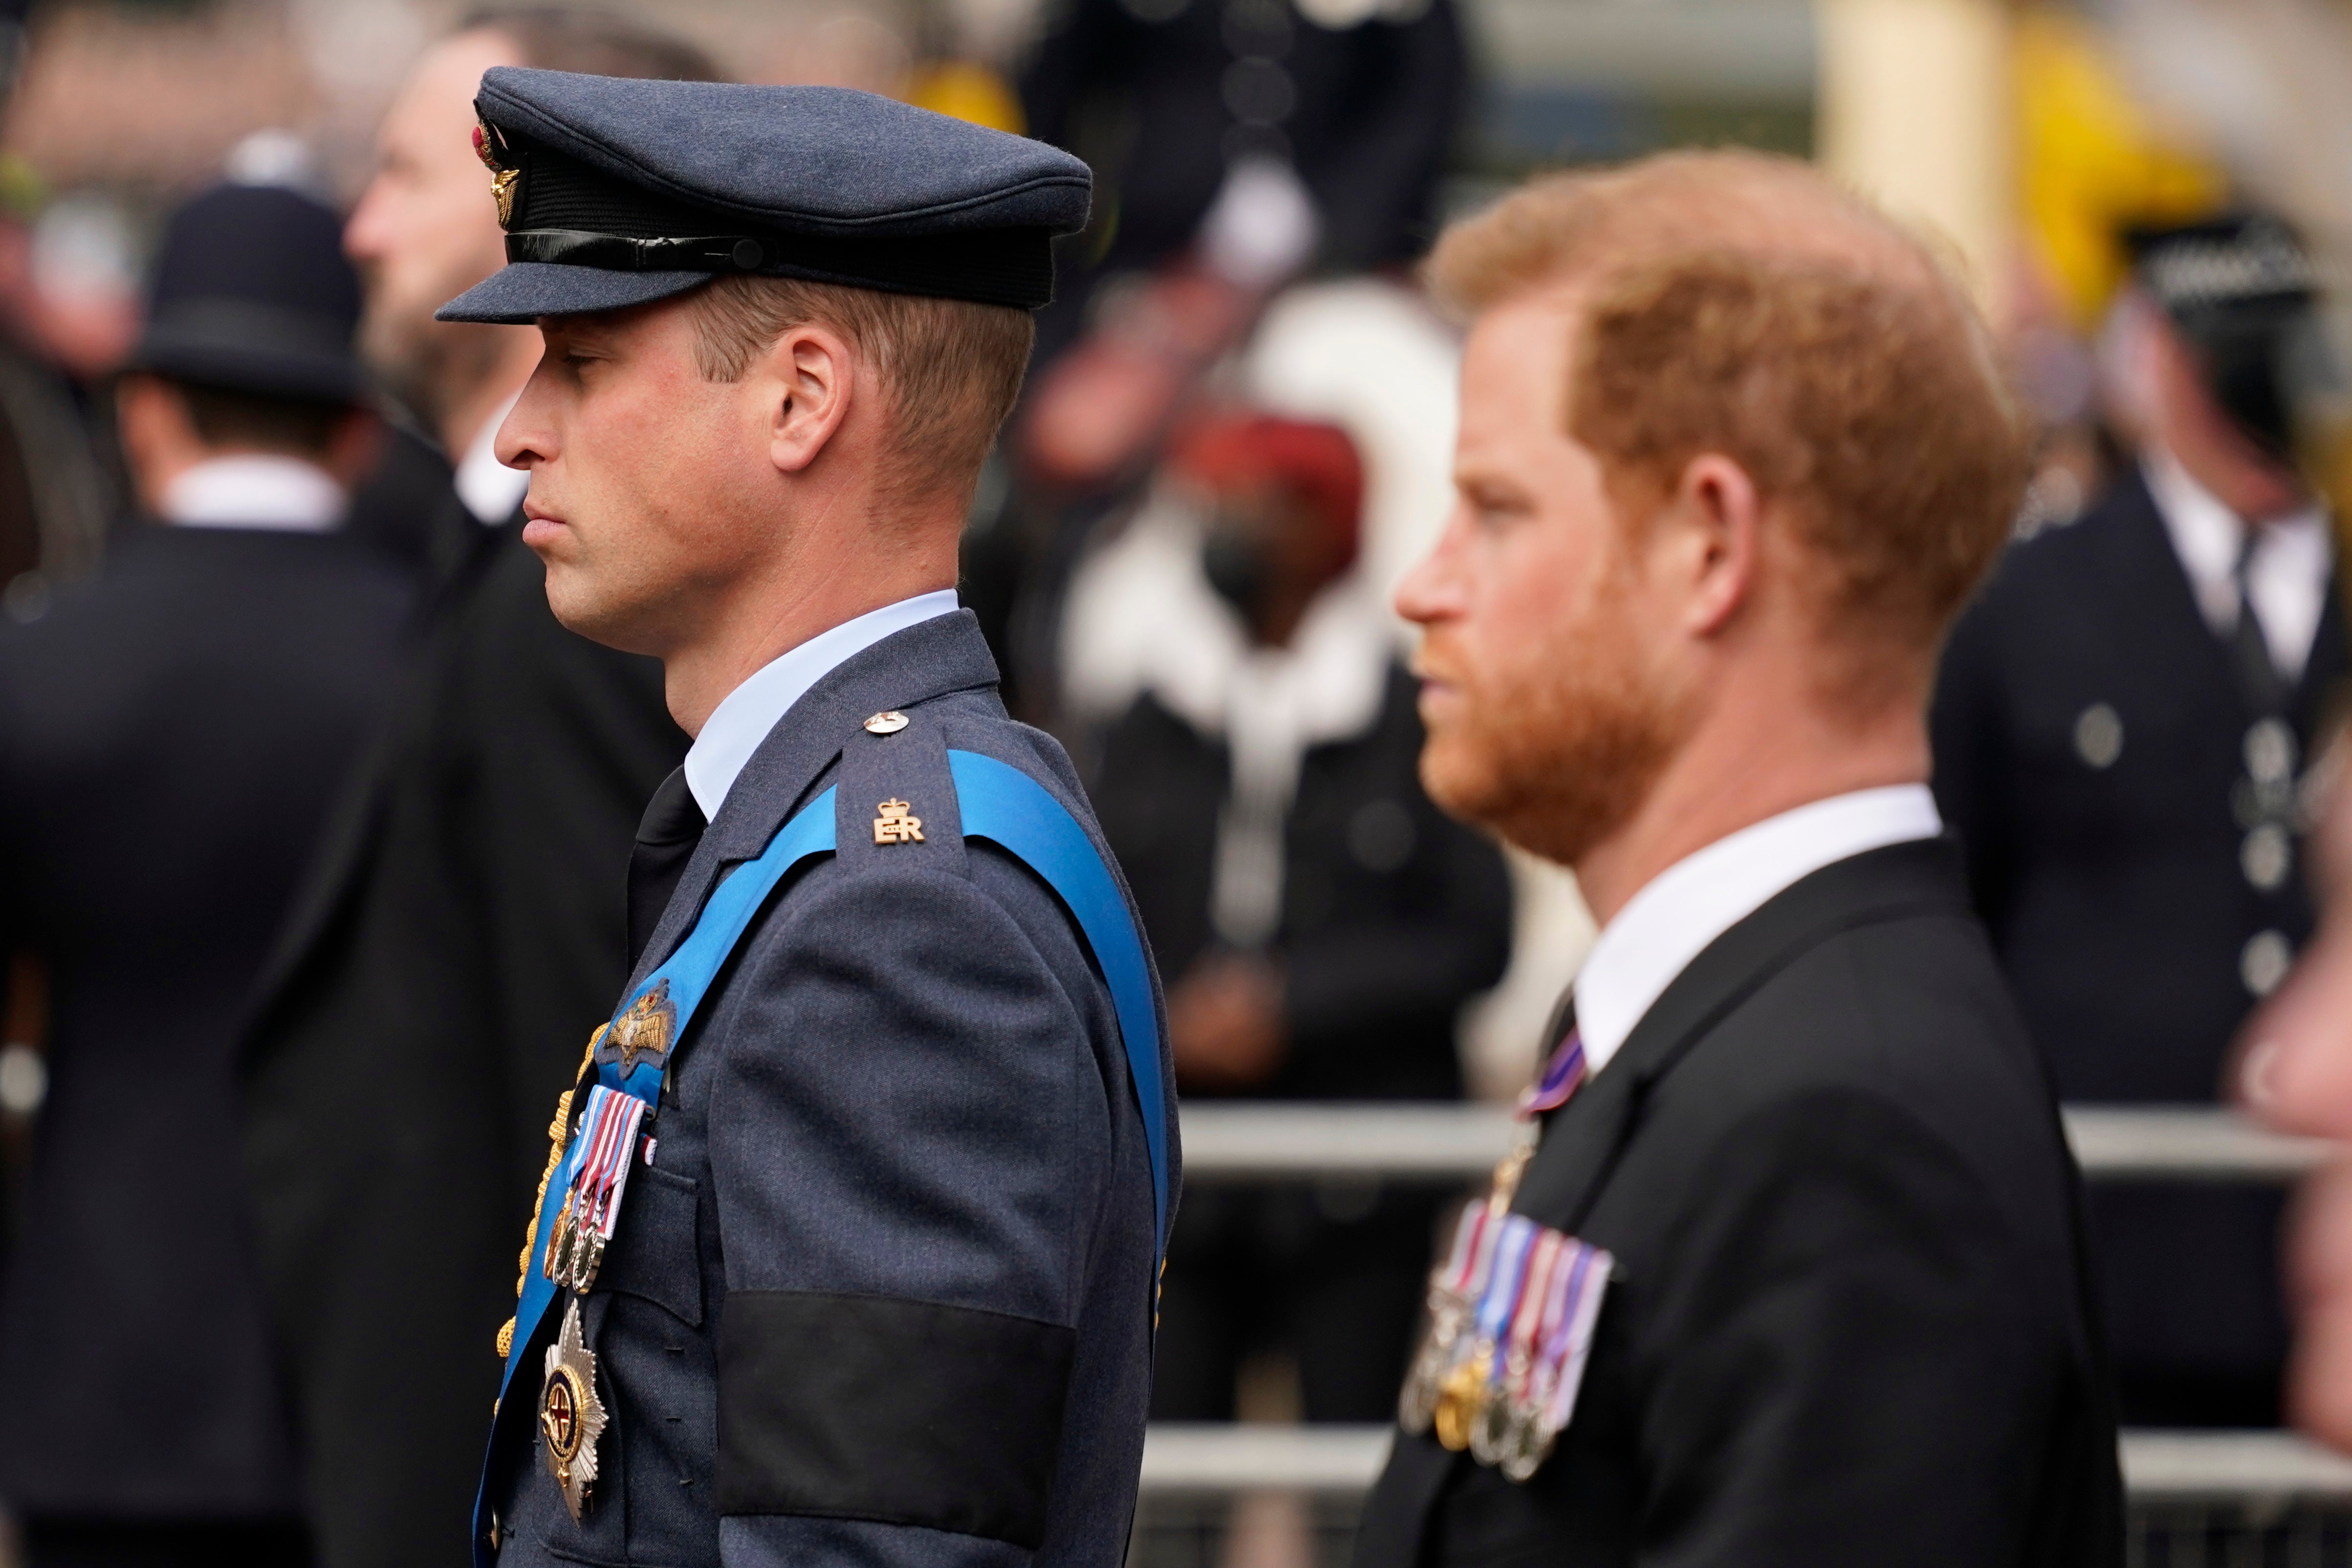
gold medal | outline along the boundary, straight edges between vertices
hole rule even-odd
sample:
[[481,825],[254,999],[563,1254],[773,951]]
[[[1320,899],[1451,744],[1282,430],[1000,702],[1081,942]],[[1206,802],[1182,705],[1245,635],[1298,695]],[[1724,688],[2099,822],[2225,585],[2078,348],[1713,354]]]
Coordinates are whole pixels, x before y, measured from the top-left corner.
[[1457,1365],[1444,1380],[1433,1414],[1433,1425],[1437,1437],[1446,1449],[1460,1453],[1469,1447],[1473,1426],[1482,1408],[1492,1367],[1492,1348],[1482,1344],[1475,1354]]
[[595,1447],[608,1419],[594,1387],[594,1356],[584,1344],[577,1297],[569,1302],[557,1341],[547,1352],[539,1421],[548,1468],[557,1480],[575,1522],[584,1515],[597,1471]]

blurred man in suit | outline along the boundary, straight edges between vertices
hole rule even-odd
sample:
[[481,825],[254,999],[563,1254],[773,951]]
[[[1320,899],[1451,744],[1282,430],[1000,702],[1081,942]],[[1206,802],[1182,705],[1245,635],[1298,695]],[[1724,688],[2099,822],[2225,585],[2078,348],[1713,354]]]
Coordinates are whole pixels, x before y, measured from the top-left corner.
[[622,886],[644,805],[686,748],[664,705],[658,665],[574,637],[549,613],[541,563],[520,540],[525,475],[499,464],[491,442],[540,353],[535,329],[433,322],[435,308],[504,262],[498,208],[471,146],[474,95],[484,69],[515,63],[624,77],[704,77],[708,65],[691,48],[604,16],[531,10],[471,26],[428,51],[385,121],[382,167],[345,231],[368,288],[362,338],[372,363],[457,456],[457,552],[362,781],[341,805],[263,982],[243,1058],[249,1112],[245,1144],[270,1303],[289,1361],[321,1551],[332,1568],[410,1568],[466,1560],[467,1519],[497,1366],[482,1350],[509,1309],[515,1274],[511,1218],[541,1174],[547,1112],[627,973]]
[[[2063,1100],[2094,1103],[2212,1104],[2232,1032],[2280,980],[2314,920],[2302,868],[2303,778],[2324,707],[2347,668],[2327,517],[2294,468],[2284,377],[2315,314],[2311,263],[2276,218],[2249,216],[2144,235],[2120,332],[2142,431],[2137,464],[2080,520],[2019,543],[1957,628],[1942,663],[1933,717],[1937,795],[1966,853],[1975,900]],[[2276,1239],[2284,1199],[2275,1190],[2174,1184],[2100,1185],[2089,1208],[2124,1421],[2147,1426],[2275,1426],[2286,1344]]]
[[1399,609],[1423,626],[1423,779],[1438,802],[1576,871],[1600,926],[1545,1071],[1521,1105],[1530,1129],[1433,1281],[1431,1326],[1400,1403],[1404,1428],[1358,1535],[1361,1568],[1538,1562],[1715,1565],[2120,1563],[2121,1514],[2114,1425],[2079,1233],[2077,1182],[2042,1066],[2008,995],[1927,789],[1927,693],[1941,635],[2004,539],[2024,467],[2018,426],[1974,307],[1917,241],[1801,163],[1731,153],[1681,155],[1533,184],[1442,239],[1432,266],[1438,290],[1468,314],[1454,510],[1433,553],[1399,589]]
[[133,529],[99,579],[0,637],[0,917],[9,946],[44,959],[52,984],[48,1048],[53,1087],[41,1116],[28,1228],[0,1299],[0,1499],[23,1518],[33,1565],[308,1562],[298,1466],[245,1220],[234,1131],[234,1052],[242,1008],[327,809],[388,695],[409,588],[395,566],[341,531],[350,485],[367,467],[374,431],[352,342],[360,300],[331,211],[284,189],[227,186],[199,198],[173,217],[163,240],[147,332],[118,396],[125,458],[151,525]]

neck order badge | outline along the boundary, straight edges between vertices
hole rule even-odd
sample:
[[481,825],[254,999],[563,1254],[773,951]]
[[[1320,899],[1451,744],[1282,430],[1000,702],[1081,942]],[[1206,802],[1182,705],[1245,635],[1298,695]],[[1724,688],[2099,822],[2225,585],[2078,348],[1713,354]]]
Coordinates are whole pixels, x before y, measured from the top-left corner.
[[1521,1174],[1537,1149],[1536,1119],[1566,1104],[1587,1079],[1581,1037],[1571,1028],[1519,1101],[1518,1114],[1528,1131],[1497,1167],[1487,1199],[1463,1212],[1450,1250],[1431,1277],[1425,1332],[1399,1398],[1399,1424],[1411,1435],[1433,1431],[1442,1444],[1523,1483],[1539,1468],[1570,1418],[1612,1262],[1610,1253],[1509,1211]]
[[[835,792],[829,788],[780,828],[761,855],[717,885],[690,933],[591,1040],[588,1064],[595,1072],[578,1127],[550,1171],[528,1242],[516,1319],[501,1335],[501,1405],[559,1289],[569,1294],[560,1331],[545,1355],[538,1423],[543,1455],[576,1518],[586,1510],[596,1470],[595,1443],[607,1414],[595,1387],[595,1357],[583,1340],[579,1306],[619,1218],[630,1163],[653,1116],[671,1057],[715,979],[775,887],[801,862],[835,850]],[[1160,1252],[1166,1248],[1169,1191],[1168,1144],[1157,1014],[1148,959],[1119,888],[1084,829],[1045,788],[1018,770],[982,752],[948,752],[965,838],[992,841],[1024,862],[1054,889],[1078,925],[1109,989],[1149,1149]],[[920,822],[893,801],[876,823],[876,842],[920,843]],[[478,1563],[491,1551],[488,1467],[474,1521]],[[571,1095],[558,1107],[557,1136],[569,1118]],[[549,1189],[562,1194],[551,1215],[544,1196]]]

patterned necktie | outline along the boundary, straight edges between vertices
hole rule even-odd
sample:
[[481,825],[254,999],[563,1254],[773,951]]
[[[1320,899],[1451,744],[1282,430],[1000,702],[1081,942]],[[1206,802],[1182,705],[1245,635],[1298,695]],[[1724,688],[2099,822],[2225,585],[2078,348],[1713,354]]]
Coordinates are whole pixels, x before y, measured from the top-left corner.
[[1534,1082],[1522,1091],[1517,1110],[1520,1120],[1530,1120],[1564,1105],[1580,1087],[1587,1075],[1587,1066],[1580,1030],[1571,1025]]
[[656,791],[643,816],[631,852],[628,878],[627,931],[629,968],[635,970],[708,824],[680,767],[668,775]]

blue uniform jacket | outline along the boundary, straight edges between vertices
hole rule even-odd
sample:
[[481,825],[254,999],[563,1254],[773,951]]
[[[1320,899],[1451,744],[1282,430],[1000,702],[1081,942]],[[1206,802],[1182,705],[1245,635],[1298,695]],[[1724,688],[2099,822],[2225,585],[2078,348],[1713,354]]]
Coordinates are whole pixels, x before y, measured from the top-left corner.
[[[976,621],[962,612],[901,631],[843,664],[800,700],[746,766],[691,859],[631,987],[677,947],[713,886],[828,785],[837,786],[838,850],[784,879],[672,1053],[667,1084],[583,1316],[610,1423],[598,1447],[599,1477],[583,1520],[571,1518],[535,1434],[541,1365],[562,1310],[550,1310],[522,1357],[496,1423],[487,1481],[503,1563],[1118,1564],[1130,1531],[1148,1395],[1157,1237],[1147,1142],[1109,995],[1077,927],[1044,880],[991,843],[963,840],[946,753],[951,748],[992,755],[1040,783],[1102,844],[1070,763],[1054,740],[1008,719]],[[884,800],[908,801],[924,839],[877,846],[871,824]],[[895,708],[911,722],[887,737],[862,728],[868,715]],[[1172,1139],[1174,1091],[1163,1048],[1161,1084]]]

